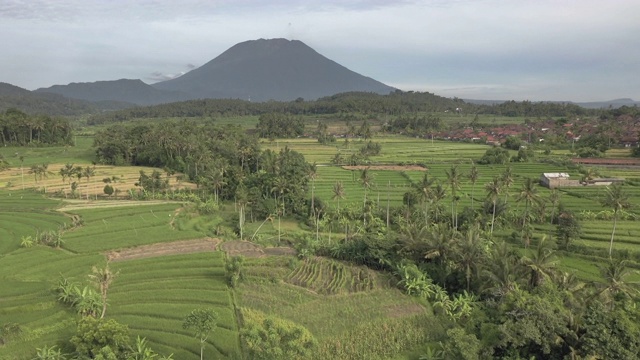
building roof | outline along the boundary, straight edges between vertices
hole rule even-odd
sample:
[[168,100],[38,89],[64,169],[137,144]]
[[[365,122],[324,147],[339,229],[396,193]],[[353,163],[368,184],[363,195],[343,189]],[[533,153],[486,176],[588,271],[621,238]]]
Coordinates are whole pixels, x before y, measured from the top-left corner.
[[570,177],[568,173],[543,173],[543,175],[547,178],[568,178]]

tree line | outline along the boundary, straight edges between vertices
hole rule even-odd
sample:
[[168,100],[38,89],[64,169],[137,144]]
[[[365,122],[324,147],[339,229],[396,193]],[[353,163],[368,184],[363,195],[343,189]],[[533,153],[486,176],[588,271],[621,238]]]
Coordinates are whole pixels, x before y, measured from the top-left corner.
[[45,115],[29,115],[15,108],[11,108],[0,114],[0,140],[3,146],[22,146],[53,145],[70,145],[72,142],[72,128],[69,120],[57,117],[52,117]]
[[[242,128],[233,125],[219,126],[212,123],[200,124],[193,121],[165,122],[152,124],[130,125],[113,125],[95,134],[95,146],[98,161],[105,164],[120,165],[137,165],[164,168],[170,173],[181,172],[203,189],[208,190],[215,198],[216,202],[220,200],[235,200],[242,208],[251,206],[253,216],[279,212],[283,213],[300,214],[305,213],[305,197],[310,166],[301,154],[288,148],[282,148],[279,152],[270,150],[260,151],[257,136],[247,134]],[[150,178],[144,173],[139,183],[141,187],[151,191],[150,184],[155,184],[161,174],[152,174]]]
[[210,99],[194,100],[143,107],[138,107],[90,116],[88,121],[89,125],[128,121],[133,119],[184,117],[206,117],[210,118],[236,116],[257,115],[276,113],[294,115],[358,113],[368,115],[378,115],[399,116],[427,112],[459,111],[468,114],[489,114],[509,116],[528,116],[535,117],[552,116],[593,115],[598,114],[599,110],[586,109],[574,104],[524,101],[520,102],[511,101],[495,105],[465,103],[462,99],[441,97],[427,92],[405,92],[398,90],[386,95],[358,92],[348,92],[309,101],[303,99],[287,102],[272,101],[259,103],[236,99]]

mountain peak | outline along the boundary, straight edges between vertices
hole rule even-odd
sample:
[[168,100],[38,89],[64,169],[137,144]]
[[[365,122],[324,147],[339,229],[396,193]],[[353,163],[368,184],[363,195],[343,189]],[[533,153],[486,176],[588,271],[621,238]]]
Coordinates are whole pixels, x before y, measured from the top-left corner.
[[286,101],[301,97],[309,100],[342,92],[361,91],[387,94],[395,89],[370,78],[358,74],[321,55],[301,41],[278,38],[250,40],[236,44],[206,64],[178,78],[154,84],[157,89],[185,92],[196,98],[239,98],[257,101],[277,100]]

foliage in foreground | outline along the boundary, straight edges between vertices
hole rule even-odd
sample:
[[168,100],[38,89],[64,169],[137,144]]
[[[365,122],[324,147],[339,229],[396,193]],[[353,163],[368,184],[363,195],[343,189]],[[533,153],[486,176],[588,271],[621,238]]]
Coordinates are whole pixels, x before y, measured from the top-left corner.
[[249,309],[243,308],[242,313],[244,324],[241,334],[242,339],[247,347],[249,358],[259,360],[309,359],[314,358],[315,349],[317,345],[317,341],[309,331],[305,328],[289,321],[271,316],[267,316],[257,311]]

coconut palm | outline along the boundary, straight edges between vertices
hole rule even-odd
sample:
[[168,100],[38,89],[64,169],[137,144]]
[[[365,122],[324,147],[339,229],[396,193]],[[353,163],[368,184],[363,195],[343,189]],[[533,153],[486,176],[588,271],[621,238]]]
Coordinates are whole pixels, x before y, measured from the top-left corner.
[[553,225],[553,221],[555,217],[555,213],[560,202],[561,194],[558,190],[559,189],[552,189],[549,195],[548,201],[551,203],[552,209],[550,223],[551,221],[551,225]]
[[596,295],[600,296],[607,303],[613,303],[616,297],[621,295],[631,297],[638,294],[638,282],[633,282],[629,281],[628,277],[633,274],[637,274],[637,271],[632,270],[627,267],[627,260],[610,258],[608,262],[605,266],[600,268],[601,275],[604,279],[604,283],[599,284],[599,290]]
[[502,190],[502,185],[500,180],[498,177],[494,177],[493,180],[485,185],[485,189],[487,192],[487,197],[491,202],[493,206],[492,215],[490,235],[494,234],[493,233],[495,220],[496,208],[497,203]]
[[466,290],[470,292],[470,287],[473,276],[478,276],[481,264],[486,255],[484,244],[485,240],[481,236],[480,230],[476,227],[470,227],[456,243],[454,256],[456,264],[458,264],[465,274],[466,284]]
[[106,312],[107,302],[107,295],[109,287],[116,277],[117,277],[118,273],[113,273],[110,268],[108,262],[104,268],[99,268],[94,266],[92,269],[92,274],[89,275],[89,277],[99,290],[102,301],[102,312],[100,318],[104,318]]
[[[529,211],[532,204],[537,204],[541,201],[539,196],[537,193],[536,180],[532,178],[527,178],[523,184],[521,190],[516,199],[518,203],[523,201],[525,204],[525,209],[523,215],[522,225],[523,229],[527,226],[530,220],[530,216]],[[529,247],[529,241],[525,242],[525,247]]]
[[501,176],[500,179],[501,183],[505,190],[505,204],[509,203],[508,202],[509,190],[512,185],[513,185],[514,181],[514,177],[513,170],[511,166],[508,166],[504,171]]
[[332,198],[333,200],[337,200],[337,208],[339,211],[340,207],[340,199],[344,199],[345,197],[345,191],[343,183],[340,181],[336,181],[336,182],[333,187],[333,194]]
[[373,176],[370,172],[368,167],[361,171],[360,177],[360,181],[364,188],[363,209],[363,222],[366,228],[366,215],[364,212],[366,211],[367,197],[367,193],[370,188],[374,186],[373,180]]
[[452,226],[457,229],[457,205],[459,198],[457,195],[457,191],[460,190],[460,182],[462,174],[459,171],[457,165],[451,167],[449,171],[446,171],[447,180],[449,184],[451,190],[452,200]]
[[315,193],[314,195],[315,188],[315,180],[317,176],[317,164],[314,162],[313,164],[309,166],[308,172],[309,178],[310,178],[312,182],[311,191],[311,208],[312,214],[315,219]]
[[477,167],[473,161],[472,160],[470,171],[468,177],[472,184],[471,203],[471,207],[473,211],[474,209],[474,196],[475,186],[477,181],[479,177],[479,172]]
[[623,191],[621,184],[615,184],[607,188],[605,196],[601,201],[602,205],[606,207],[612,208],[614,212],[613,221],[613,226],[610,243],[609,252],[609,258],[611,258],[612,253],[612,249],[616,228],[618,218],[621,211],[630,208],[631,204],[629,200],[629,195]]
[[238,205],[239,215],[238,221],[239,221],[240,240],[243,240],[243,233],[245,221],[245,209],[249,202],[249,195],[245,185],[241,183],[237,188],[235,196],[237,205]]
[[548,246],[546,235],[539,242],[537,247],[530,255],[521,257],[522,264],[528,268],[530,272],[529,286],[532,288],[539,286],[544,281],[552,278],[558,261],[554,255],[554,251]]
[[435,219],[436,222],[438,222],[440,213],[440,201],[442,201],[446,196],[446,191],[442,184],[438,183],[437,183],[435,187],[432,189],[431,194],[431,201],[434,205]]
[[63,179],[63,184],[67,178],[68,178],[70,183],[72,177],[74,176],[75,172],[74,170],[75,168],[73,164],[67,163],[59,170],[59,174],[61,175]]
[[421,203],[423,203],[424,207],[424,212],[425,224],[429,225],[428,224],[429,209],[428,205],[432,198],[432,193],[431,195],[432,190],[431,188],[435,180],[429,178],[427,173],[425,172],[423,177],[421,181],[414,185]]
[[517,258],[506,243],[504,242],[495,245],[490,254],[487,263],[487,268],[482,271],[485,281],[484,290],[492,295],[500,297],[517,288],[520,275],[521,265]]
[[364,201],[362,202],[366,202],[367,195],[367,191],[374,185],[373,180],[373,176],[370,172],[368,167],[367,167],[361,171],[360,178],[360,183],[362,184],[365,191],[364,196]]

